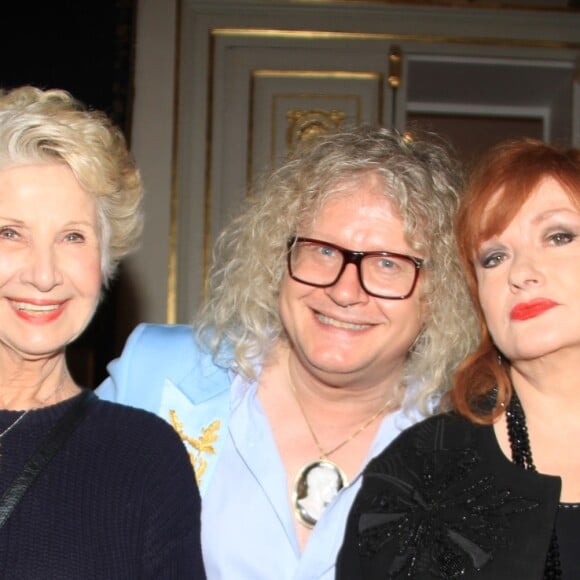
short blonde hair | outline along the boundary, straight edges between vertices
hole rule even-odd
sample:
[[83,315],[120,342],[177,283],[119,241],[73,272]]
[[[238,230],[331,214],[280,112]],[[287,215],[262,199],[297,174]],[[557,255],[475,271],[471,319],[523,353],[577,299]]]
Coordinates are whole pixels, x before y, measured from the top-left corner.
[[42,90],[28,85],[9,91],[0,91],[0,169],[12,166],[45,163],[64,163],[70,168],[80,184],[94,199],[96,204],[101,254],[101,271],[104,286],[109,282],[121,258],[135,249],[142,230],[143,220],[141,205],[143,190],[139,172],[128,150],[123,134],[103,112],[90,110],[64,90]]

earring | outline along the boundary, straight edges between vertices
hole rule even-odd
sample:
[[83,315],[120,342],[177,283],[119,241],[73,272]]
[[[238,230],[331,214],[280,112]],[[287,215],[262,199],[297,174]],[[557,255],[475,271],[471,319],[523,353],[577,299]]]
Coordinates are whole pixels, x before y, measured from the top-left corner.
[[501,366],[508,362],[508,361],[502,353],[496,347],[496,355],[498,364]]

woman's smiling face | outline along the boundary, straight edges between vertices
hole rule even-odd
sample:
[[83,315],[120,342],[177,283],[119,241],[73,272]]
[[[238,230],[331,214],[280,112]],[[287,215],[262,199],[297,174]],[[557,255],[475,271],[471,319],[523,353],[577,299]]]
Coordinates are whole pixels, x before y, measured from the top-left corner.
[[23,358],[42,358],[59,352],[82,332],[90,321],[98,303],[101,287],[100,248],[95,203],[92,197],[84,190],[66,165],[47,164],[9,167],[0,171],[0,348]]

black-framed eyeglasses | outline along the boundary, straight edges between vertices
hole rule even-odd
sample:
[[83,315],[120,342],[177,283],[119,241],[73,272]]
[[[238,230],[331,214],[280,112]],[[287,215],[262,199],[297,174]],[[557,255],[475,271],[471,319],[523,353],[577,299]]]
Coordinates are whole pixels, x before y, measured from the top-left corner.
[[361,287],[371,296],[388,299],[403,300],[411,296],[417,283],[419,273],[425,261],[413,256],[385,251],[353,251],[325,241],[303,237],[293,237],[288,242],[287,264],[290,276],[295,280],[311,286],[320,287],[329,287],[337,283],[348,264],[354,264],[357,268],[358,276]]

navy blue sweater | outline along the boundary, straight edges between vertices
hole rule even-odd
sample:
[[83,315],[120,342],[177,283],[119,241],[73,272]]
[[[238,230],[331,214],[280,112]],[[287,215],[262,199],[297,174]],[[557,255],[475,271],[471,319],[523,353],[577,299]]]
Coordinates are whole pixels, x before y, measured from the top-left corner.
[[[171,427],[153,414],[108,402],[97,400],[84,420],[27,493],[0,533],[0,579],[116,580],[177,579],[198,580],[204,578],[200,542],[200,501],[192,468],[183,444]],[[74,398],[52,406],[33,411],[0,440],[0,494],[4,491],[49,430],[70,406]],[[0,410],[0,432],[4,431],[21,413]]]

